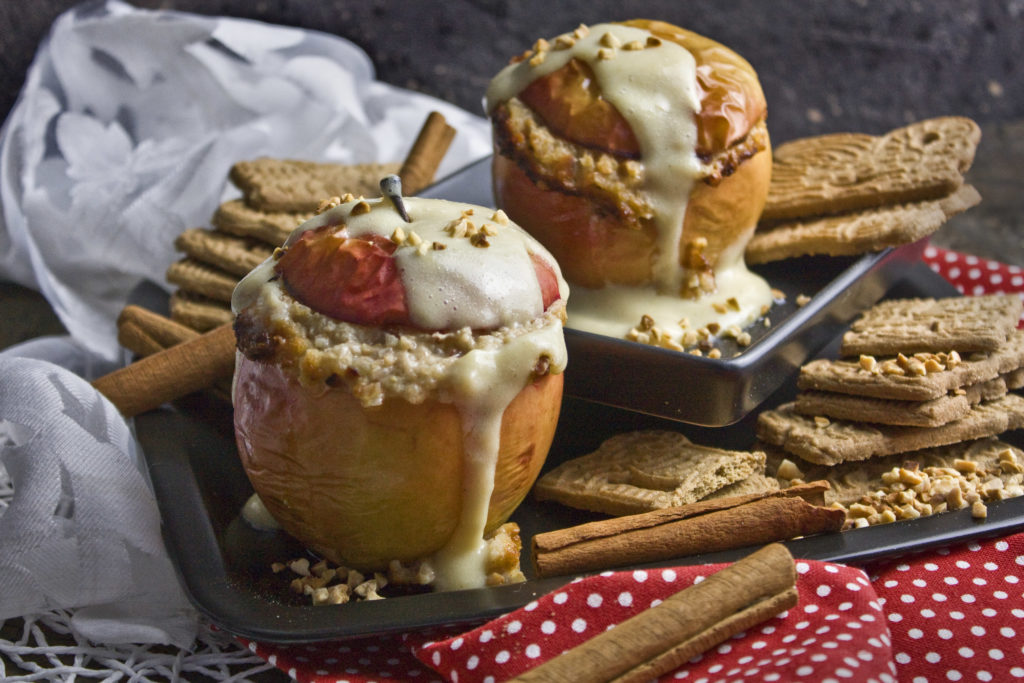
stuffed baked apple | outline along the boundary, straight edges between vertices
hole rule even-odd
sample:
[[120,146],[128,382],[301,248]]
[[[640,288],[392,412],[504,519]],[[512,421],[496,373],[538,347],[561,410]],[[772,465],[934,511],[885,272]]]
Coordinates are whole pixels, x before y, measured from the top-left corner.
[[769,286],[745,267],[742,255],[764,205],[771,173],[771,149],[766,123],[766,103],[757,76],[748,62],[727,47],[692,32],[660,21],[639,20],[582,27],[549,41],[541,40],[493,78],[486,95],[494,136],[493,180],[496,203],[548,248],[574,288],[569,325],[616,336],[645,316],[681,340],[684,317],[692,327],[716,321],[720,328],[753,321],[772,303]]
[[474,587],[490,582],[484,537],[502,524],[526,495],[545,459],[558,420],[566,353],[561,330],[568,290],[556,262],[545,249],[498,210],[437,200],[383,198],[345,202],[304,223],[278,252],[239,283],[234,299],[238,348],[234,395],[236,437],[243,465],[264,506],[286,531],[329,560],[363,570],[381,570],[393,561],[430,563],[439,589]]

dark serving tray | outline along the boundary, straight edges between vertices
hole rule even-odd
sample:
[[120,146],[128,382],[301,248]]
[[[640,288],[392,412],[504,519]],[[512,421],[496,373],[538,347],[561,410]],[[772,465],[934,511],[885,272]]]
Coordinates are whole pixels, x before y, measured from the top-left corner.
[[[749,329],[754,342],[743,350],[728,340],[722,340],[723,358],[711,359],[568,328],[565,335],[570,361],[565,380],[565,393],[586,400],[692,424],[716,427],[736,423],[766,399],[802,364],[837,334],[857,313],[878,301],[909,265],[920,260],[923,242],[860,257],[809,257],[750,268],[787,296],[784,303],[775,305],[770,312],[771,327],[756,324]],[[493,206],[489,156],[441,180],[419,194],[423,196]],[[811,302],[801,308],[796,303],[799,294],[811,297]],[[569,326],[572,322],[572,293],[569,297]]]
[[[299,557],[305,551],[282,532],[256,531],[240,519],[240,509],[252,491],[238,460],[232,433],[230,407],[210,399],[198,399],[138,416],[135,422],[162,517],[165,542],[185,590],[196,607],[220,628],[243,637],[272,642],[303,642],[347,638],[487,619],[517,608],[575,578],[567,576],[539,580],[532,576],[529,540],[534,534],[597,519],[596,515],[528,498],[512,517],[521,527],[525,546],[522,561],[528,580],[519,585],[441,593],[427,593],[335,606],[312,606],[290,592],[287,578],[271,573],[270,563]],[[786,543],[796,557],[831,561],[862,562],[980,537],[1005,534],[1024,527],[1024,496],[990,504],[986,521],[973,520],[968,509],[921,519],[800,539]],[[546,468],[594,449],[605,438],[621,431],[649,428],[676,429],[698,443],[728,448],[747,448],[753,443],[755,415],[751,414],[735,424],[719,428],[701,427],[567,396]],[[921,263],[905,271],[906,277],[886,292],[887,297],[956,295],[953,289]],[[692,556],[644,566],[664,566],[733,561],[752,551],[748,549]],[[786,382],[764,402],[771,407],[794,396],[794,381]],[[1024,432],[1007,433],[1006,440],[1022,445]],[[836,340],[821,353],[833,353]]]

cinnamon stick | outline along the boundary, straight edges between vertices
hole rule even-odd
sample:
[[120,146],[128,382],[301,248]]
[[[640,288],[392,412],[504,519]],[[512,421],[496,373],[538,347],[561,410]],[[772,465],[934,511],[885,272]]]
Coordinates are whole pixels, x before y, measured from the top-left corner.
[[783,545],[771,544],[670,597],[655,607],[646,610],[559,656],[513,679],[520,682],[571,681],[583,683],[604,681],[629,682],[651,680],[680,666],[693,657],[762,621],[797,604],[796,573],[793,558]]
[[166,402],[207,387],[218,379],[231,376],[234,368],[235,339],[231,324],[226,324],[211,331],[144,358],[94,381],[93,386],[110,400],[126,418],[155,408]]
[[765,493],[719,499],[639,514],[609,519],[535,535],[532,540],[534,573],[541,577],[596,571],[624,565],[659,561],[698,553],[713,552],[761,544],[829,531],[840,531],[845,520],[844,511],[820,506],[807,500],[818,502],[829,484],[823,481]]
[[117,320],[118,330],[118,340],[121,345],[139,356],[148,356],[187,340],[198,337],[200,333],[167,317],[136,305],[128,305],[122,311]]
[[433,110],[428,116],[398,173],[402,181],[403,193],[407,195],[415,195],[430,184],[456,133],[455,129],[448,125],[443,115]]

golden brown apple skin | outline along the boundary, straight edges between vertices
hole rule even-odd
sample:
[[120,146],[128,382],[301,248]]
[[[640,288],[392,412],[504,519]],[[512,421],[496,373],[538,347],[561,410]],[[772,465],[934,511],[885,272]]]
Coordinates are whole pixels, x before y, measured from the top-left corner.
[[[525,228],[553,254],[568,282],[595,289],[608,284],[638,286],[651,282],[657,247],[656,229],[651,221],[642,221],[638,229],[610,215],[586,198],[542,186],[535,182],[513,160],[496,153],[492,159],[493,185],[496,202],[512,219]],[[770,181],[772,160],[770,152],[759,152],[714,186],[701,182],[695,184],[687,204],[683,230],[686,240],[680,247],[679,263],[684,264],[686,244],[703,236],[709,242],[703,258],[713,265],[723,250],[732,245],[756,224],[764,205]]]
[[[431,399],[416,405],[400,399],[388,399],[379,407],[366,408],[343,386],[324,390],[305,387],[275,364],[249,360],[240,354],[236,369],[235,410],[236,439],[244,470],[268,510],[290,535],[334,562],[365,571],[385,569],[391,559],[409,562],[429,556],[445,544],[458,522],[463,499],[462,485],[465,456],[462,419],[456,406]],[[498,461],[486,528],[487,533],[504,523],[527,494],[542,467],[553,438],[561,403],[563,375],[548,374],[525,386],[504,411]]]

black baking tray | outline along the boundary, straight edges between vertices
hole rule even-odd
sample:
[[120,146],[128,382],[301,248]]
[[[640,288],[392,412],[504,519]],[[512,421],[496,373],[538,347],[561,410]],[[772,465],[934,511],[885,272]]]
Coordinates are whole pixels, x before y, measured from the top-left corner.
[[[270,563],[300,557],[305,551],[284,533],[254,530],[240,519],[240,510],[252,491],[238,459],[233,440],[230,406],[200,395],[186,402],[135,417],[135,425],[162,517],[166,545],[182,585],[195,607],[215,624],[232,634],[268,642],[305,642],[342,639],[488,619],[517,608],[562,585],[575,577],[534,578],[530,564],[529,540],[534,534],[598,519],[596,515],[528,498],[514,515],[525,540],[522,562],[528,581],[518,585],[440,593],[426,593],[337,606],[312,606],[288,591],[288,579],[272,573]],[[986,521],[973,520],[968,509],[925,518],[786,542],[794,557],[845,562],[863,562],[981,537],[1004,534],[1024,528],[1024,496],[991,504]],[[623,431],[648,428],[675,429],[698,443],[728,448],[748,448],[754,442],[754,413],[727,427],[707,428],[566,396],[554,442],[545,469],[594,449],[604,438]],[[903,271],[906,276],[887,291],[887,297],[956,295],[955,290],[921,263]],[[637,566],[649,567],[734,561],[753,550],[746,548]],[[765,408],[793,398],[795,382],[787,381],[765,401]],[[1021,446],[1024,436],[1020,431],[1003,435],[1006,440]],[[832,354],[838,340],[832,339],[821,354]]]
[[[564,333],[570,361],[565,378],[565,391],[570,396],[690,424],[718,427],[738,422],[776,390],[798,367],[820,349],[860,311],[874,304],[901,276],[908,266],[920,260],[924,243],[916,243],[874,254],[852,257],[807,257],[751,267],[786,298],[772,307],[769,315],[771,326],[756,323],[748,329],[754,341],[744,349],[727,340],[722,340],[723,358],[712,359],[572,329],[572,292],[569,297],[569,326]],[[447,177],[421,192],[420,196],[445,199],[489,206],[492,202],[490,157],[486,157]],[[804,307],[796,304],[801,295],[812,298]]]

